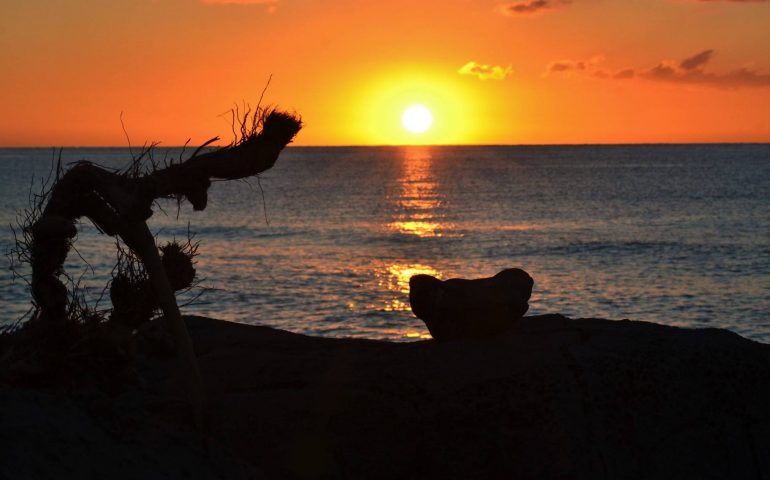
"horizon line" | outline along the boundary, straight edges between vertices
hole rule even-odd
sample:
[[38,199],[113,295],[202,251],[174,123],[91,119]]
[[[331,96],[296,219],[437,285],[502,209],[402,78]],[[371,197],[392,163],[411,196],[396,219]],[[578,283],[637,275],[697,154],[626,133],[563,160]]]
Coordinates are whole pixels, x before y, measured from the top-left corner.
[[[598,142],[576,143],[503,143],[455,144],[337,144],[295,145],[289,144],[284,148],[392,148],[415,147],[448,148],[465,147],[539,147],[620,146],[634,146],[719,145],[770,145],[770,140],[764,141],[721,141],[689,142],[685,141],[679,142],[610,142],[602,143]],[[134,146],[102,145],[78,145],[56,146],[51,145],[19,146],[0,146],[0,150],[9,149],[85,149],[89,148],[96,149],[120,149],[139,148]],[[157,144],[156,148],[167,149],[196,148],[192,145],[174,145],[168,146]],[[229,145],[210,145],[209,148],[224,148]]]

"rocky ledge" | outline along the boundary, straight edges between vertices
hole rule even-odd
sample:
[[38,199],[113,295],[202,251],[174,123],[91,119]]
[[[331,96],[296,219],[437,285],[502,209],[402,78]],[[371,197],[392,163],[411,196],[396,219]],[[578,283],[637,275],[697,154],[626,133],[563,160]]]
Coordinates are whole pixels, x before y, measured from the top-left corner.
[[207,428],[200,434],[190,429],[173,357],[155,356],[147,342],[139,346],[141,385],[109,394],[85,388],[69,392],[1,387],[0,478],[540,478],[699,478],[770,478],[770,347],[719,329],[688,330],[640,322],[566,318],[558,315],[524,317],[510,330],[495,337],[439,343],[428,341],[401,343],[311,337],[270,329],[188,316],[208,396]]

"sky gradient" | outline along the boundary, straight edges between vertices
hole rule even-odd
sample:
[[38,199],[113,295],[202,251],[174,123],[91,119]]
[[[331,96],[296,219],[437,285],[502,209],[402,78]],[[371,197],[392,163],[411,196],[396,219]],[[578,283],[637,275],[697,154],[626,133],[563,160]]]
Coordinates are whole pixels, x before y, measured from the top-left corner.
[[[372,1],[294,0],[164,0],[58,1],[2,0],[0,23],[0,146],[126,146],[120,115],[133,145],[157,140],[163,145],[198,144],[218,134],[226,143],[231,137],[229,108],[248,102],[254,104],[271,76],[264,101],[301,114],[306,126],[295,141],[299,145],[624,143],[675,142],[770,142],[770,0],[527,0],[510,2],[479,0]],[[409,133],[400,123],[401,112],[414,103],[424,105],[433,113],[433,126],[423,134]]]

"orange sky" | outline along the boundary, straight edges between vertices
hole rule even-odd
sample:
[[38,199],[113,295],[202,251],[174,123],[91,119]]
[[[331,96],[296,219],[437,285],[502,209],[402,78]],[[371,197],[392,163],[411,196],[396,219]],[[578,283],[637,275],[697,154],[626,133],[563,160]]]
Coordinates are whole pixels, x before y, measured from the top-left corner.
[[[271,73],[273,77],[265,99],[302,115],[307,125],[295,142],[300,145],[396,144],[403,143],[475,144],[770,141],[770,0],[529,0],[515,1],[473,0],[277,0],[273,1],[217,0],[2,0],[0,23],[0,146],[126,145],[120,122],[121,112],[133,144],[159,140],[163,144],[200,143],[217,134],[229,140],[229,117],[220,115],[239,101],[255,102]],[[419,136],[402,129],[400,113],[411,104],[423,104],[433,112],[434,124]]]

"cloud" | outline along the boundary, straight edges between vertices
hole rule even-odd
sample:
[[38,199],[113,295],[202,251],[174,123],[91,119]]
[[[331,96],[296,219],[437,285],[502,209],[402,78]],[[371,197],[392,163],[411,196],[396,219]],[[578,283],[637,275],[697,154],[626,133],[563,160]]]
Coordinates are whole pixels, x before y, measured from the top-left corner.
[[629,79],[634,78],[636,74],[633,68],[626,68],[620,70],[616,72],[612,75],[612,78],[617,79]]
[[745,67],[723,73],[707,71],[707,67],[715,52],[712,48],[686,58],[678,62],[669,60],[665,60],[650,68],[644,69],[627,67],[613,72],[603,68],[598,68],[602,60],[600,56],[587,61],[573,60],[559,60],[549,63],[545,75],[569,75],[572,71],[603,79],[627,80],[637,78],[653,81],[684,84],[692,84],[726,88],[757,87],[770,86],[770,74],[765,74],[751,68]]
[[205,5],[221,5],[252,6],[263,6],[265,11],[269,14],[274,14],[277,10],[279,0],[198,0]]
[[[509,16],[532,16],[541,14],[551,10],[557,9],[573,3],[573,0],[519,0],[514,2],[501,5],[498,7],[498,11]],[[675,0],[678,1],[685,1],[699,3],[715,3],[719,2],[724,3],[769,3],[770,0]]]
[[539,14],[545,11],[564,6],[573,2],[570,0],[523,0],[503,5],[500,7],[500,11],[504,14],[511,16],[530,15]]
[[585,71],[589,63],[585,61],[563,60],[557,60],[550,63],[547,68],[547,73],[559,73],[571,71]]
[[204,4],[219,5],[271,5],[275,4],[279,0],[200,0],[200,2]]
[[600,76],[604,73],[596,69],[597,65],[603,61],[603,57],[599,55],[586,60],[576,60],[564,59],[552,61],[548,65],[544,77],[552,74],[569,75],[571,72],[586,73],[590,71],[595,75]]
[[710,61],[714,52],[713,48],[699,53],[691,57],[685,59],[681,61],[679,65],[681,69],[686,70],[693,70],[705,65]]
[[685,69],[667,62],[662,62],[651,69],[639,73],[640,77],[650,80],[687,84],[696,84],[719,87],[726,87],[733,88],[770,86],[770,74],[764,74],[745,67],[725,73],[717,73],[707,72],[699,68]]
[[714,54],[714,50],[709,49],[687,58],[678,63],[667,61],[663,61],[650,69],[639,74],[643,78],[660,81],[691,84],[699,84],[723,87],[749,87],[770,86],[770,74],[764,74],[745,67],[725,73],[706,72],[705,68]]
[[487,64],[479,64],[474,61],[469,61],[458,70],[457,73],[463,75],[471,75],[475,76],[481,80],[502,80],[509,76],[513,73],[512,66],[508,65],[507,67],[486,65]]

